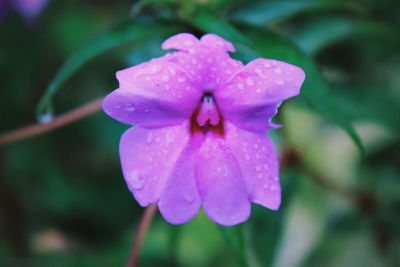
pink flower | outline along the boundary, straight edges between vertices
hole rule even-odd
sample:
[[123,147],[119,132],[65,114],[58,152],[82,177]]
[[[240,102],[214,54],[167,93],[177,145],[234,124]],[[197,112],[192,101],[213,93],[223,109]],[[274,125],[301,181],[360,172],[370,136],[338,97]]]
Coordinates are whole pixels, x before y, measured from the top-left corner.
[[279,208],[281,200],[278,156],[273,143],[265,132],[278,127],[270,122],[282,101],[298,94],[305,75],[301,68],[279,61],[260,58],[252,61],[245,66],[239,61],[232,59],[227,52],[236,51],[231,43],[213,34],[207,34],[199,40],[191,34],[181,33],[167,39],[162,45],[162,49],[177,49],[178,51],[136,66],[116,72],[120,87],[107,96],[103,103],[104,111],[110,116],[124,123],[136,126],[127,130],[121,138],[120,151],[123,173],[129,188],[141,206],[157,203],[164,218],[173,225],[187,222],[195,216],[202,205],[209,218],[222,225],[229,226],[243,222],[250,216],[251,202],[257,203],[274,210]]
[[45,7],[48,4],[49,0],[0,0],[0,22],[5,18],[11,7],[13,7],[27,20],[31,20],[37,17],[40,13]]
[[43,8],[48,4],[49,0],[13,0],[14,2],[15,7],[21,15],[27,19],[32,19],[39,15]]

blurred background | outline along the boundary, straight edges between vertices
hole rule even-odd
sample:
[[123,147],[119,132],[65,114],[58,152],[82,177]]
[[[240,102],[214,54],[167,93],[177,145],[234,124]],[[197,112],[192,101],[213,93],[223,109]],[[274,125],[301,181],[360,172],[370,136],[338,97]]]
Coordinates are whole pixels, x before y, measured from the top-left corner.
[[[0,0],[0,134],[38,121],[47,122],[61,114],[107,94],[117,87],[115,71],[164,54],[159,45],[166,37],[179,32],[190,32],[198,36],[208,32],[216,33],[233,42],[239,52],[231,54],[245,63],[257,57],[275,58],[301,66],[307,75],[301,95],[285,103],[274,121],[285,126],[270,133],[279,148],[282,165],[281,173],[283,201],[280,211],[271,211],[253,204],[251,218],[242,225],[228,228],[217,226],[201,212],[189,223],[179,226],[170,225],[157,214],[144,241],[139,262],[141,266],[353,266],[400,266],[400,15],[400,0],[275,0],[255,1],[203,0],[191,1],[169,0],[117,1],[95,0]],[[135,201],[126,186],[120,169],[118,146],[120,136],[128,127],[113,120],[100,111],[60,129],[27,139],[0,144],[0,266],[122,266],[126,262],[137,227],[144,210]]]

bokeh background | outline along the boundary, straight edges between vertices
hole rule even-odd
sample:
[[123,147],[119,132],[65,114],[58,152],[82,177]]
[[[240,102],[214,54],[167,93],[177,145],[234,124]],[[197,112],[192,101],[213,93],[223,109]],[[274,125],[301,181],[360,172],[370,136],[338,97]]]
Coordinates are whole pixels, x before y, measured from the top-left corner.
[[[301,66],[306,72],[307,77],[300,96],[285,103],[274,120],[285,126],[271,133],[279,148],[282,164],[283,203],[280,211],[271,211],[253,204],[251,219],[241,225],[228,228],[217,226],[201,212],[189,223],[179,226],[170,225],[157,214],[143,244],[139,262],[141,266],[343,266],[360,267],[400,266],[400,15],[400,0],[276,0],[254,1],[205,0],[189,1],[169,0],[117,1],[95,0],[0,0],[0,134],[38,121],[46,121],[104,95],[117,87],[115,71],[164,54],[159,45],[166,37],[179,32],[190,32],[198,36],[208,32],[216,33],[233,42],[238,50],[233,56],[245,62],[260,57],[279,59]],[[0,266],[123,266],[126,262],[137,227],[144,210],[136,202],[125,185],[119,165],[118,146],[120,135],[128,128],[99,112],[59,129],[35,137],[0,145]]]

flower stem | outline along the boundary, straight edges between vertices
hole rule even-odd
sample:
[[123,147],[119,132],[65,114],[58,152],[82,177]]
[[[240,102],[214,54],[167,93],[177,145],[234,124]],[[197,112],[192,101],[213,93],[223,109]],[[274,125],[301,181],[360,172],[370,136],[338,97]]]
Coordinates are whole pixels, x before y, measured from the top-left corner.
[[0,146],[4,144],[21,140],[25,139],[48,132],[55,129],[66,125],[83,118],[88,116],[100,110],[103,97],[92,101],[79,107],[60,116],[48,123],[42,124],[41,123],[29,125],[0,135]]
[[147,232],[147,231],[157,209],[157,205],[155,204],[150,204],[146,209],[141,219],[136,235],[134,239],[133,246],[131,252],[131,254],[127,263],[126,267],[136,267],[137,265],[138,257],[141,245]]

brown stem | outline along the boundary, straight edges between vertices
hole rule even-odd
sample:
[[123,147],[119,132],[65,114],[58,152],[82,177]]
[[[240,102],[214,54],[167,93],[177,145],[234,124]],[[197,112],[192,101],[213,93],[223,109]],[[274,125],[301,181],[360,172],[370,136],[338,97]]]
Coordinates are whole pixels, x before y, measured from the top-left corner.
[[73,122],[83,118],[92,114],[96,112],[101,109],[101,104],[103,100],[103,97],[92,101],[84,105],[55,118],[54,120],[48,123],[44,124],[35,124],[26,126],[0,135],[0,146],[4,144],[21,140],[28,138],[45,133]]
[[143,215],[141,220],[134,240],[133,245],[131,252],[131,254],[127,263],[126,267],[136,267],[137,265],[140,248],[145,236],[150,224],[157,209],[157,205],[155,204],[150,204],[146,209]]

